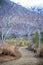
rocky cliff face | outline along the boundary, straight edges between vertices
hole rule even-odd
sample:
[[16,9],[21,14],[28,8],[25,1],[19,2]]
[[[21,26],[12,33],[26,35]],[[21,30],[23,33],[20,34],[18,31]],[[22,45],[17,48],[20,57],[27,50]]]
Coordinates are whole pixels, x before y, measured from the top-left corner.
[[36,23],[36,22],[42,24],[43,22],[43,18],[42,14],[37,13],[37,12],[32,11],[25,8],[20,5],[17,5],[17,4],[10,1],[5,0],[4,2],[4,0],[0,0],[0,28],[5,26],[6,27],[10,28],[12,25],[13,27],[12,31],[14,32],[17,31],[23,32],[21,31],[26,31],[28,27],[32,26],[36,26],[36,24],[38,27],[38,23],[37,25]]

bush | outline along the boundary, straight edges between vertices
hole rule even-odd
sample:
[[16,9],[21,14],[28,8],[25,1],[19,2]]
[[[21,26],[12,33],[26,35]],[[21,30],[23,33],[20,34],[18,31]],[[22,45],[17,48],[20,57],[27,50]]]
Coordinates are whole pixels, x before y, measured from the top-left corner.
[[37,46],[38,42],[38,33],[36,31],[36,33],[32,35],[32,43],[36,44]]
[[1,54],[6,55],[17,56],[17,52],[18,52],[17,46],[11,45],[7,43],[2,44],[4,45],[0,44],[0,56]]
[[0,38],[2,38],[2,32],[0,30]]
[[41,43],[43,43],[43,30],[41,33]]

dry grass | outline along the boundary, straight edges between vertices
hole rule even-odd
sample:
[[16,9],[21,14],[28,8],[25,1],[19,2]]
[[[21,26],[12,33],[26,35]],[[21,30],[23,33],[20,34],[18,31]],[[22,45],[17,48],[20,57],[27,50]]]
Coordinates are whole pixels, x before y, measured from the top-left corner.
[[21,57],[21,53],[18,51],[18,47],[17,46],[12,43],[14,42],[7,41],[9,42],[5,42],[2,46],[2,44],[0,44],[0,61],[7,60],[15,59]]

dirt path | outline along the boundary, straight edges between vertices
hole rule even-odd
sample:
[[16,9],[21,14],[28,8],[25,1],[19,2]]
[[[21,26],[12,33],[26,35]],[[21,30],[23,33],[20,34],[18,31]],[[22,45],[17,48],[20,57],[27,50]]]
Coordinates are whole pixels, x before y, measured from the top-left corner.
[[[22,57],[16,60],[7,61],[7,62],[0,62],[0,65],[41,65],[41,64],[38,64],[38,62],[40,62],[40,60],[34,57],[34,53],[31,52],[32,52],[27,50],[25,47],[21,47],[19,49],[20,52],[21,52],[22,55]],[[43,61],[43,60],[42,61]],[[43,65],[43,64],[42,65]]]

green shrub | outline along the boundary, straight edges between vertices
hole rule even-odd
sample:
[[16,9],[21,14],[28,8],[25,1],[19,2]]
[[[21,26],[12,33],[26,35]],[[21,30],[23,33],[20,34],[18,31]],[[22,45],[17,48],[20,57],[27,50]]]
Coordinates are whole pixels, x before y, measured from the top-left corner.
[[0,38],[2,38],[2,32],[0,30]]
[[41,43],[43,43],[43,30],[41,33]]
[[32,35],[32,43],[36,44],[37,46],[38,42],[38,32],[36,32],[36,33]]

